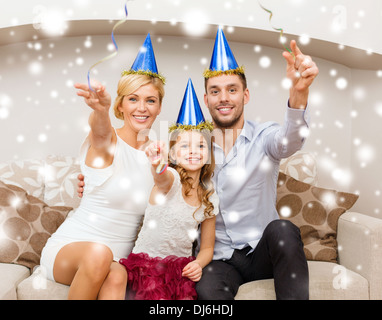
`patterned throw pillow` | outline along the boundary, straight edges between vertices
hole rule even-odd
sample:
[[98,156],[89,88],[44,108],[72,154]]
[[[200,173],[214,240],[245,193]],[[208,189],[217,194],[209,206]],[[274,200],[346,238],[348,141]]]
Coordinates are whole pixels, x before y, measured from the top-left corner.
[[28,192],[32,195],[42,200],[44,196],[44,161],[40,160],[20,160],[16,161],[12,161],[5,163],[0,163],[0,178],[4,183],[14,185],[29,191]]
[[292,177],[297,180],[316,186],[318,181],[317,172],[317,165],[314,156],[310,153],[299,151],[294,154],[288,158],[282,159],[280,163],[280,171]]
[[304,246],[304,251],[308,260],[337,262],[337,231],[338,219],[343,213],[354,205],[359,196],[354,194],[319,188],[297,180],[285,174],[280,172],[278,180],[276,208],[281,219],[286,219],[290,221],[300,228],[301,235]]
[[40,262],[41,252],[48,239],[58,228],[72,209],[71,207],[49,207],[47,204],[35,197],[27,194],[25,190],[19,187],[5,184],[0,181],[0,262],[5,263],[14,263],[26,266],[31,269]]
[[79,163],[77,159],[69,156],[55,156],[53,155],[46,158],[45,171],[45,183],[44,202],[51,206],[60,206],[64,205],[76,208],[80,205],[80,199],[77,194],[77,185],[78,181],[77,176],[81,172]]

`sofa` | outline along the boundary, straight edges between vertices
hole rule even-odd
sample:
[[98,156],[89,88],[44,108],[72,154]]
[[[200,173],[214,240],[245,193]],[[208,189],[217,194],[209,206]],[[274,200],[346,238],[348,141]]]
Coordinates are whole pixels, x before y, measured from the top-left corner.
[[[297,225],[300,229],[308,262],[310,299],[319,300],[382,299],[382,220],[350,210],[359,196],[348,193],[317,187],[317,173],[315,159],[310,153],[299,152],[281,162],[278,184],[276,205],[281,219],[288,219]],[[77,193],[77,176],[80,171],[79,164],[76,158],[65,156],[50,156],[40,160],[16,160],[0,164],[0,300],[58,300],[67,299],[69,287],[46,279],[44,271],[39,265],[39,257],[44,243],[64,220],[80,203]],[[236,300],[256,300],[275,299],[273,278],[242,284],[236,296]]]

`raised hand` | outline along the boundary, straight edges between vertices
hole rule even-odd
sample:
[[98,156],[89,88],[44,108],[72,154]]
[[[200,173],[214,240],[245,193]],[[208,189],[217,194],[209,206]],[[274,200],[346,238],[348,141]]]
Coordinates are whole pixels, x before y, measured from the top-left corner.
[[167,161],[166,143],[159,141],[156,142],[153,142],[148,145],[145,150],[146,155],[149,159],[153,167],[155,168],[161,163],[166,163]]
[[108,111],[111,105],[111,96],[106,90],[105,86],[100,83],[96,81],[92,81],[92,87],[95,88],[95,92],[89,89],[89,85],[77,83],[73,86],[80,91],[77,92],[77,95],[83,97],[86,104],[94,110],[97,111]]
[[291,94],[290,99],[290,106],[296,108],[306,107],[309,90],[309,88],[315,78],[318,74],[319,70],[316,64],[309,55],[304,55],[298,47],[295,40],[292,40],[290,44],[291,49],[293,54],[287,52],[283,52],[283,55],[286,60],[287,64],[287,76],[292,82],[290,90]]

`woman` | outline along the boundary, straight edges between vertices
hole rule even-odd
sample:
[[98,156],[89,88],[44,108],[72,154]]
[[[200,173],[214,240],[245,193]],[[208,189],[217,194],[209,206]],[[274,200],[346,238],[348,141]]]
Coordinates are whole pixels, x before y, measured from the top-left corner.
[[[120,258],[125,257],[131,252],[148,200],[153,184],[153,179],[150,172],[150,164],[142,149],[148,138],[142,139],[138,134],[143,130],[149,130],[160,112],[164,93],[164,79],[157,73],[155,60],[154,65],[144,66],[135,64],[144,61],[138,56],[130,71],[124,73],[118,84],[117,96],[114,106],[115,116],[124,121],[123,127],[115,130],[111,124],[109,114],[112,99],[103,86],[97,83],[94,90],[83,84],[76,84],[79,96],[83,97],[87,105],[93,109],[89,119],[91,130],[81,149],[80,157],[81,163],[81,170],[84,174],[87,187],[79,207],[59,228],[48,241],[42,253],[41,264],[46,269],[48,278],[57,282],[70,285],[68,299],[124,299],[127,280],[126,270],[118,262]],[[144,46],[151,50],[151,41],[148,34]]]

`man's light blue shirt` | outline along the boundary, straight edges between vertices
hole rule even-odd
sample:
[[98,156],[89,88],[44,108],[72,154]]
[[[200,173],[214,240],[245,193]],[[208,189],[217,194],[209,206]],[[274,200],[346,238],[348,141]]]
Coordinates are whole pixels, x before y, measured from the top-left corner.
[[300,134],[308,127],[307,110],[293,109],[288,107],[285,116],[285,123],[281,126],[274,122],[258,123],[246,120],[241,132],[229,154],[225,157],[223,149],[215,143],[214,148],[216,165],[214,177],[215,188],[220,200],[220,213],[216,217],[216,236],[213,260],[230,259],[235,249],[241,249],[248,246],[253,247],[249,252],[253,251],[260,239],[266,226],[272,221],[279,218],[275,205],[276,201],[277,183],[280,159],[290,156],[301,148],[305,141],[305,136]]

